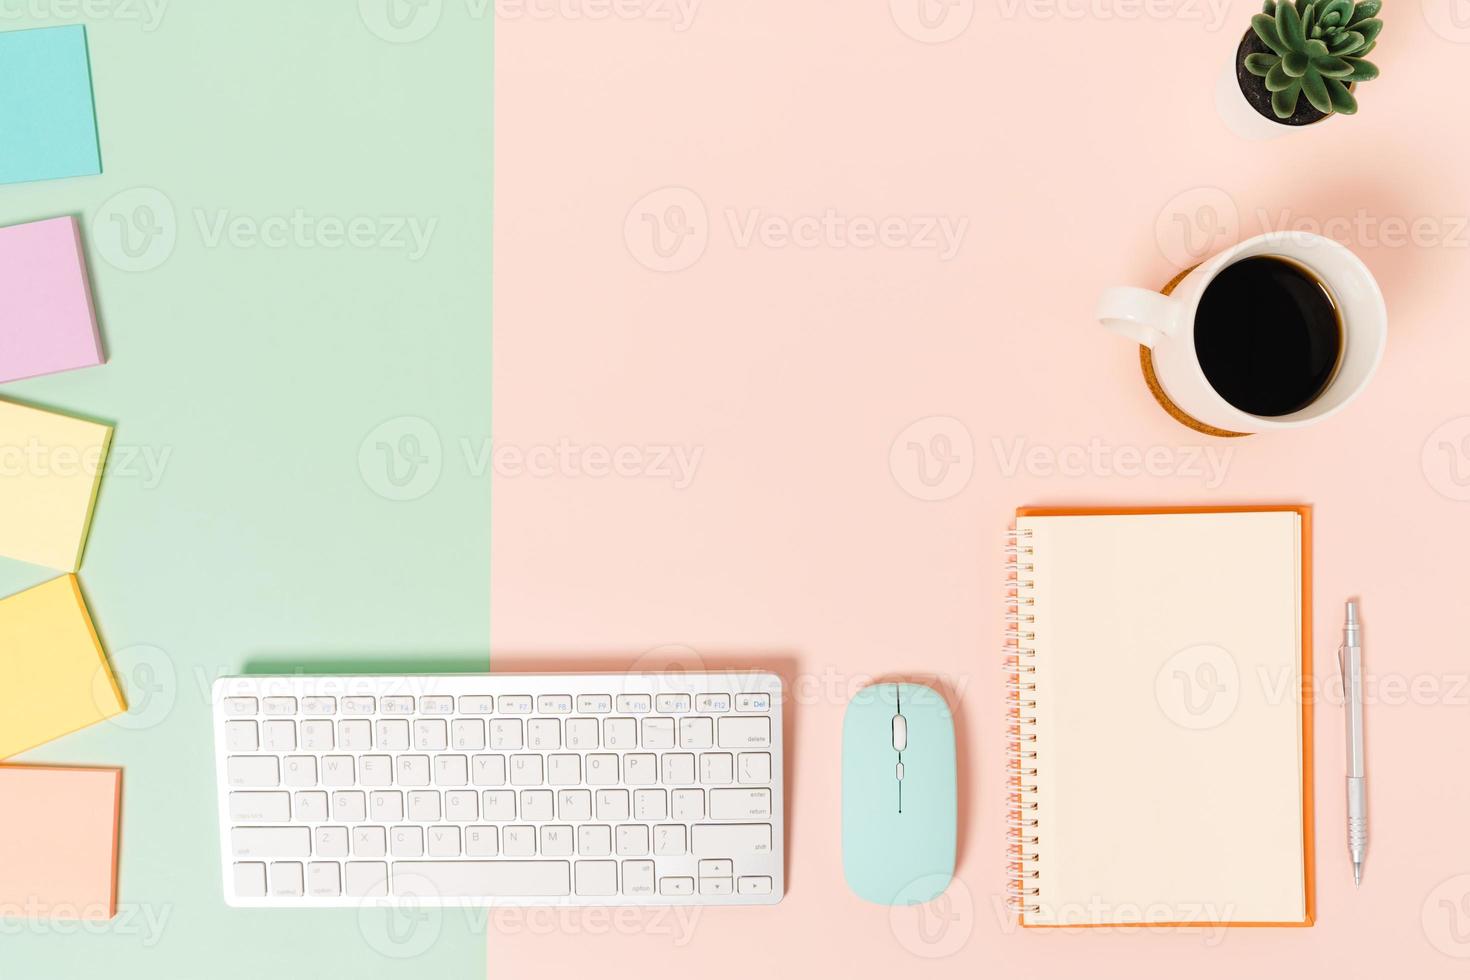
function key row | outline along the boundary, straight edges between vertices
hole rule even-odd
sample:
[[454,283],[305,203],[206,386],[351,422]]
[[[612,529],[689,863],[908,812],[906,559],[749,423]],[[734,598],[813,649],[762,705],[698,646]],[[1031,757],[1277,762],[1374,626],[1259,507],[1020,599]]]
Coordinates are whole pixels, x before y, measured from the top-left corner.
[[[673,694],[578,695],[574,698],[570,695],[502,695],[497,698],[489,695],[447,696],[388,696],[302,697],[275,696],[260,698],[246,696],[223,699],[224,713],[230,717],[251,717],[260,715],[273,717],[343,715],[353,716],[422,714],[429,715],[488,715],[497,712],[504,715],[546,714],[551,715],[580,714],[648,714],[656,708],[659,713],[724,713],[732,710],[732,697],[727,693],[693,695]],[[739,694],[733,698],[733,710],[739,712],[766,712],[770,710],[769,694]]]

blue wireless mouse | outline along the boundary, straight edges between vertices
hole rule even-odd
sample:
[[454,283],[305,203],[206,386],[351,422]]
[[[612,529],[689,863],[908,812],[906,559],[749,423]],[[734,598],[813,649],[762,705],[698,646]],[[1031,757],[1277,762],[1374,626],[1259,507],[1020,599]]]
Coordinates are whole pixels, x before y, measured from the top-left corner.
[[881,683],[864,688],[852,700],[845,713],[842,756],[842,840],[844,871],[849,888],[862,899],[885,905],[911,905],[930,901],[945,892],[954,870],[957,820],[956,749],[953,718],[942,696],[927,686],[903,683]]

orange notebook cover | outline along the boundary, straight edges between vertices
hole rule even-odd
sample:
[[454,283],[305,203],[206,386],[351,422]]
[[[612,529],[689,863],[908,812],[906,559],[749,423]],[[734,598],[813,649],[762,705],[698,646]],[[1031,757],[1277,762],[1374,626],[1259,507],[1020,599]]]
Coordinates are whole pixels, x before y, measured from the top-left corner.
[[1174,926],[1311,926],[1315,917],[1311,740],[1311,512],[1308,506],[1019,509],[1008,560],[1009,899],[1023,927]]

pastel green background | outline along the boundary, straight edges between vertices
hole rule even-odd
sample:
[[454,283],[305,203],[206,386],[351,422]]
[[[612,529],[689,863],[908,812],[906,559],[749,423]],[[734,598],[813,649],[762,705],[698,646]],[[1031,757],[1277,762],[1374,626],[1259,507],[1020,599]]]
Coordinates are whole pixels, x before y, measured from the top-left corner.
[[[104,165],[103,176],[0,188],[0,225],[71,213],[83,220],[108,365],[0,388],[0,396],[116,423],[115,439],[80,577],[95,619],[134,707],[127,716],[55,742],[18,760],[124,766],[120,914],[112,923],[64,933],[46,917],[0,919],[0,979],[96,976],[174,978],[485,976],[483,913],[244,912],[222,906],[208,689],[217,676],[249,670],[482,670],[488,668],[489,483],[479,450],[489,437],[492,33],[489,5],[368,0],[99,3],[87,21]],[[0,560],[0,595],[56,574]],[[65,24],[40,0],[0,29]]]

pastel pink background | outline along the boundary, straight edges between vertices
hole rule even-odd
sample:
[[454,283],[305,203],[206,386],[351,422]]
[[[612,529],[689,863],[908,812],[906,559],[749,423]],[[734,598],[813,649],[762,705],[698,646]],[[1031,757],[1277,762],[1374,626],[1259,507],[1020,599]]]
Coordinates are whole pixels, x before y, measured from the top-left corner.
[[[791,679],[787,899],[774,909],[702,911],[687,928],[665,912],[573,912],[491,918],[491,975],[540,976],[1011,976],[1460,976],[1470,962],[1470,697],[1465,558],[1470,541],[1470,242],[1469,29],[1457,28],[1450,2],[1392,0],[1361,113],[1259,145],[1233,137],[1213,110],[1213,87],[1257,4],[1154,0],[1145,15],[1127,0],[934,4],[945,43],[924,43],[912,0],[703,1],[684,31],[654,17],[591,19],[564,5],[537,19],[506,5],[498,22],[495,434],[499,449],[636,447],[653,469],[660,445],[702,450],[692,483],[568,463],[530,473],[502,455],[494,484],[492,622],[496,670],[676,664],[772,666]],[[1318,924],[1314,929],[1018,932],[999,908],[1003,866],[1002,537],[1017,505],[1307,502],[1316,506],[1316,673],[1326,693],[1316,716]],[[1163,415],[1138,379],[1137,351],[1091,321],[1092,303],[1107,284],[1158,285],[1201,254],[1284,222],[1319,231],[1327,220],[1380,277],[1391,315],[1389,350],[1377,380],[1351,409],[1312,430],[1222,443],[1197,436]],[[846,697],[875,674],[939,674],[959,709],[963,787],[958,878],[925,940],[916,910],[896,914],[859,902],[843,886],[839,840],[839,730]],[[1366,615],[1372,844],[1363,887],[1354,891],[1344,847],[1341,714],[1334,692],[1342,599],[1358,593]],[[957,255],[910,247],[780,246],[741,236],[752,212],[784,221],[831,210],[848,218],[969,221]],[[694,234],[663,272],[646,221],[679,222],[678,205]],[[1092,442],[1126,462],[1048,469],[1046,452],[1078,457]],[[1222,480],[1195,469],[1198,446],[1220,455]],[[1139,474],[1131,450],[1156,452],[1152,475]]]

